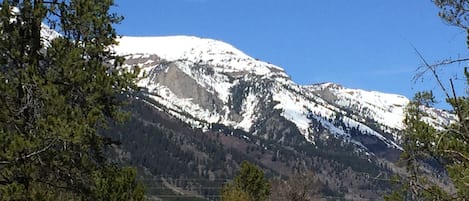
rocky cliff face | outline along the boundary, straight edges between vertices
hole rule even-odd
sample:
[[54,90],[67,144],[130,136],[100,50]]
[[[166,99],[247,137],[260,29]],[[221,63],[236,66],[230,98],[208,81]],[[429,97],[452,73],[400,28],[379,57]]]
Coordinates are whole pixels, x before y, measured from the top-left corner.
[[[158,103],[156,107],[195,127],[210,131],[216,124],[245,131],[246,137],[255,136],[289,144],[301,137],[312,144],[321,139],[333,136],[341,139],[373,154],[392,150],[397,151],[401,149],[399,145],[399,134],[403,127],[404,111],[409,99],[399,95],[345,88],[337,84],[327,83],[305,86],[298,85],[292,81],[282,68],[250,57],[232,46],[221,41],[185,36],[170,36],[166,37],[123,37],[115,48],[116,52],[126,58],[125,68],[137,66],[143,69],[138,85],[143,88],[151,99]],[[455,117],[444,111],[426,107],[427,114],[426,120],[437,127],[447,125]]]

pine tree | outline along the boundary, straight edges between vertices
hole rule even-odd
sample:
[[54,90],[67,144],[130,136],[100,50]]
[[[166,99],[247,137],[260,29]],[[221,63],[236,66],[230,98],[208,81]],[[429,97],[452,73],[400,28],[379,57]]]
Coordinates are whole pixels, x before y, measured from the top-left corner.
[[241,165],[239,173],[234,179],[233,182],[227,184],[222,190],[222,200],[227,201],[265,201],[270,192],[270,183],[264,176],[264,172],[260,169],[254,165],[244,160]]
[[[469,200],[469,103],[468,92],[457,93],[451,78],[448,83],[449,87],[445,87],[445,81],[441,80],[436,69],[446,65],[468,61],[468,58],[453,60],[445,60],[442,62],[431,65],[425,62],[424,68],[424,72],[430,72],[445,95],[446,99],[457,119],[454,123],[442,129],[435,129],[422,119],[425,114],[425,107],[430,106],[435,102],[432,92],[425,92],[417,93],[413,101],[409,104],[405,121],[406,129],[402,139],[403,139],[404,152],[402,157],[408,171],[408,177],[403,179],[402,188],[387,197],[387,200]],[[450,24],[463,28],[469,33],[469,0],[432,0],[441,9],[439,14],[441,18]],[[429,179],[428,174],[424,174],[423,168],[421,167],[422,161],[427,161],[429,160],[437,160],[445,169],[456,191],[454,194],[444,186],[436,184]],[[466,88],[469,83],[469,73],[467,67],[463,71],[466,83]]]
[[[116,33],[112,25],[121,21],[122,17],[108,12],[113,4],[113,0],[5,0],[1,3],[0,18],[0,183],[0,200],[143,200],[144,188],[136,179],[136,171],[130,168],[120,168],[106,160],[103,149],[113,142],[101,136],[98,131],[104,129],[111,123],[123,120],[125,116],[121,109],[125,99],[135,88],[133,81],[136,72],[129,72],[120,67],[124,59],[113,54],[110,47],[116,44]],[[58,32],[61,36],[52,39],[40,34],[45,25]]]

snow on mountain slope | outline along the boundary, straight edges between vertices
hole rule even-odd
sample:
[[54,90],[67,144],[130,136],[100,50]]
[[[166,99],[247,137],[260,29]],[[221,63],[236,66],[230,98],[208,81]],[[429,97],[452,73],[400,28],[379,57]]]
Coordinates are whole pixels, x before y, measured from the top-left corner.
[[[395,131],[403,130],[405,126],[403,121],[405,116],[405,108],[410,101],[409,99],[401,95],[395,94],[391,94],[373,91],[367,91],[359,89],[351,89],[332,83],[325,83],[309,86],[304,86],[305,89],[325,99],[327,103],[348,110],[350,114],[348,114],[351,118],[364,123],[371,120],[376,125],[378,125],[380,130],[393,135],[394,140],[399,140],[399,137]],[[423,117],[423,120],[440,129],[454,121],[455,119],[454,115],[442,110],[434,108],[423,108],[427,114],[427,116]]]
[[[122,37],[114,50],[127,59],[125,67],[139,66],[143,69],[142,78],[137,84],[146,89],[150,97],[158,103],[158,107],[167,111],[174,116],[196,127],[208,129],[215,124],[238,128],[255,135],[269,135],[261,132],[259,128],[273,127],[265,124],[277,112],[283,119],[294,124],[296,128],[308,141],[314,142],[319,135],[331,135],[339,136],[365,148],[378,141],[388,148],[398,149],[399,131],[403,129],[404,108],[410,100],[402,96],[369,91],[350,89],[331,83],[306,86],[301,86],[292,82],[282,68],[253,58],[230,45],[220,41],[189,36],[167,36],[163,37]],[[444,111],[429,109],[429,122],[441,126],[449,124],[452,116]],[[276,136],[281,140],[285,136]]]
[[[220,123],[249,131],[256,118],[255,108],[259,103],[257,96],[260,96],[253,91],[249,92],[246,88],[246,100],[241,103],[242,111],[238,114],[241,119],[235,120],[229,117],[233,112],[226,105],[233,99],[232,90],[234,86],[239,85],[241,80],[249,80],[255,77],[261,79],[275,79],[277,83],[287,83],[291,82],[285,72],[280,67],[260,61],[248,56],[230,45],[223,42],[219,41],[188,36],[167,36],[165,37],[124,37],[119,40],[119,45],[115,47],[115,51],[119,54],[125,56],[128,61],[132,61],[132,65],[136,64],[143,68],[147,73],[154,71],[154,65],[145,65],[159,63],[153,59],[148,59],[153,55],[157,55],[159,59],[175,64],[177,71],[180,71],[194,80],[197,85],[205,90],[209,93],[216,95],[223,105],[219,106],[218,111],[204,109],[186,111],[207,123]],[[201,104],[187,104],[187,100],[194,97],[181,98],[176,101],[176,98],[171,96],[162,96],[157,89],[161,89],[161,84],[155,81],[154,77],[149,77],[142,79],[139,83],[140,86],[148,88],[152,92],[160,95],[170,107],[199,108]],[[168,66],[162,74],[173,71]],[[204,124],[200,121],[197,125]],[[131,67],[130,63],[126,67]]]
[[271,73],[272,68],[283,71],[283,69],[273,65],[268,65],[264,62],[259,61],[245,54],[239,50],[228,44],[220,41],[210,39],[206,39],[190,36],[175,36],[153,37],[124,37],[119,40],[119,44],[115,49],[116,52],[121,55],[136,54],[155,54],[169,61],[182,60],[187,60],[193,62],[203,61],[208,62],[212,65],[217,66],[223,66],[223,72],[231,72],[246,71],[257,74],[263,75]]
[[304,87],[311,91],[315,91],[318,93],[324,92],[326,90],[335,95],[334,99],[332,101],[338,105],[345,107],[351,107],[363,114],[367,113],[368,117],[378,122],[391,128],[402,129],[404,128],[403,119],[405,106],[409,103],[409,99],[401,95],[384,93],[373,91],[368,91],[357,89],[349,89],[333,83],[323,83],[325,84],[314,85]]
[[58,32],[52,29],[51,29],[47,26],[43,24],[41,24],[41,35],[43,38],[43,40],[42,40],[45,46],[49,46],[50,45],[50,41],[61,36]]

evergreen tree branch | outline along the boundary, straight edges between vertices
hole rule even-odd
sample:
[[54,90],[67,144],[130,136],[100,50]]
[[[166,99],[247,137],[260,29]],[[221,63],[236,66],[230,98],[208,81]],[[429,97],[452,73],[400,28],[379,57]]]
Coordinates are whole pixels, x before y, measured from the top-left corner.
[[468,162],[469,162],[469,157],[462,153],[458,151],[445,149],[446,150],[439,150],[443,152],[457,155],[462,158]]
[[18,157],[13,160],[4,160],[0,161],[0,165],[3,164],[3,165],[15,163],[16,162],[25,160],[37,155],[38,155],[46,151],[52,147],[55,143],[58,140],[54,140],[46,146],[41,149],[28,154],[21,157]]

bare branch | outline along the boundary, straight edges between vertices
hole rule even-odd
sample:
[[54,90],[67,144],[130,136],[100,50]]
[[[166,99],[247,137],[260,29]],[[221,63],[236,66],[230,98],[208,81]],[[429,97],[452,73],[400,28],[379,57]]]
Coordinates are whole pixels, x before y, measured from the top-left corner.
[[469,61],[469,58],[461,58],[459,59],[446,59],[437,63],[430,65],[433,67],[448,65],[456,63],[460,63],[462,62]]
[[46,146],[41,149],[28,154],[21,157],[18,157],[11,161],[6,160],[0,161],[0,164],[6,165],[4,164],[10,164],[19,161],[27,159],[40,154],[46,151],[54,145],[57,140],[54,140]]
[[[414,50],[420,58],[424,64],[424,68],[425,67],[427,68],[420,73],[417,73],[416,76],[414,76],[413,80],[416,80],[421,77],[429,70],[430,70],[433,76],[436,80],[438,84],[444,93],[447,98],[450,99],[450,96],[446,88],[443,84],[437,72],[436,71],[436,67],[444,65],[446,65],[457,62],[458,61],[444,61],[436,64],[430,65],[423,56],[416,48],[416,47],[412,45],[412,46]],[[459,62],[461,62],[465,60],[468,60],[469,62],[469,58],[467,59],[460,59]]]

